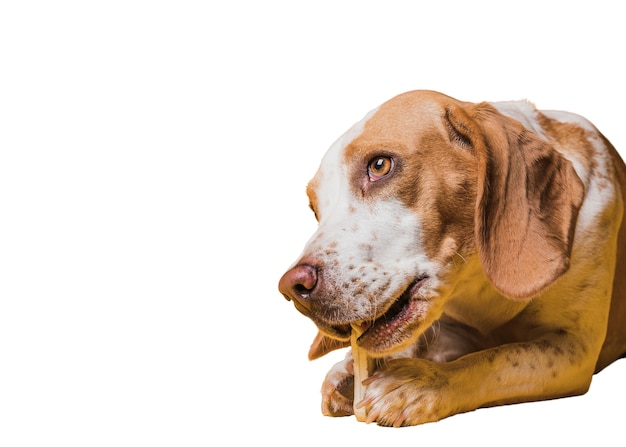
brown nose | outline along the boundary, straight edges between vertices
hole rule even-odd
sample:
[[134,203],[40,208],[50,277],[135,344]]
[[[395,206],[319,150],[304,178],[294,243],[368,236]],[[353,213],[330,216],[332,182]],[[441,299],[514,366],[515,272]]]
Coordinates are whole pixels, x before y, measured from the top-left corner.
[[310,304],[309,299],[318,282],[317,270],[313,266],[306,264],[299,264],[288,271],[282,276],[279,282],[279,291],[289,300],[293,300],[302,305],[306,308],[310,310]]

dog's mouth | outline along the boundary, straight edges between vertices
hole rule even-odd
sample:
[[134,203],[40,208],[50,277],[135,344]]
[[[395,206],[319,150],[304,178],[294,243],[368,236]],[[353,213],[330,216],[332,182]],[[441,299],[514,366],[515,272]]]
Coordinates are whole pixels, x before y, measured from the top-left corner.
[[363,320],[351,322],[350,324],[334,325],[327,332],[341,339],[349,339],[352,331],[352,326],[358,326],[362,333],[356,341],[361,348],[373,353],[383,353],[393,346],[400,344],[413,335],[411,327],[418,324],[425,312],[428,304],[419,291],[429,277],[424,276],[412,281],[402,294],[393,302],[389,308],[372,320]]

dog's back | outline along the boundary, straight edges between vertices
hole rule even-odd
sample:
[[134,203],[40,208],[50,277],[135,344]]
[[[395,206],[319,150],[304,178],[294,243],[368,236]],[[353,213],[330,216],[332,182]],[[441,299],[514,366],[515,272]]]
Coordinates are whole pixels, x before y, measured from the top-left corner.
[[[596,367],[596,372],[598,372],[611,363],[626,354],[626,240],[626,218],[623,219],[619,230],[615,273],[613,283],[613,288],[607,333]],[[626,166],[612,145],[608,141],[604,141],[611,151],[615,172],[621,187],[621,199],[623,203],[626,198]]]

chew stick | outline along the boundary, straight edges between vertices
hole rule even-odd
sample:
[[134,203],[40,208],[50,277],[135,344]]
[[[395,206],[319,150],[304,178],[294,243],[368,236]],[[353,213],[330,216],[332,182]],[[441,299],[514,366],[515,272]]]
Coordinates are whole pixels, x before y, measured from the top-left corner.
[[362,334],[364,329],[361,325],[353,324],[352,326],[351,341],[352,355],[354,362],[354,398],[353,402],[354,408],[354,415],[358,421],[365,421],[367,416],[366,412],[364,408],[356,408],[357,404],[364,398],[365,388],[361,383],[367,378],[368,378],[373,368],[373,360],[368,357],[365,351],[358,347],[357,342],[358,337]]

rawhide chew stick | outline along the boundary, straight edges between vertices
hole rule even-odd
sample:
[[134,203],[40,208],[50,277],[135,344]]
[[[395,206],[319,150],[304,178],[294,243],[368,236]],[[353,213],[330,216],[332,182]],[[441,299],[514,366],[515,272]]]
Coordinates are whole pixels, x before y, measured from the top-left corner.
[[364,398],[365,388],[362,383],[372,373],[374,361],[368,357],[367,353],[357,345],[357,340],[367,327],[363,325],[352,324],[351,341],[352,355],[354,362],[353,368],[354,370],[354,398],[353,402],[354,414],[358,421],[365,421],[367,416],[364,408],[357,408],[357,404]]

